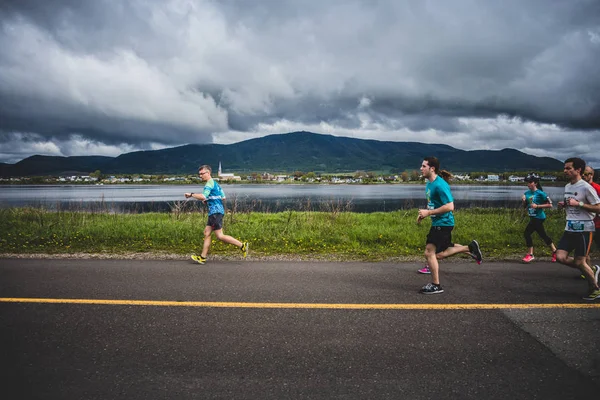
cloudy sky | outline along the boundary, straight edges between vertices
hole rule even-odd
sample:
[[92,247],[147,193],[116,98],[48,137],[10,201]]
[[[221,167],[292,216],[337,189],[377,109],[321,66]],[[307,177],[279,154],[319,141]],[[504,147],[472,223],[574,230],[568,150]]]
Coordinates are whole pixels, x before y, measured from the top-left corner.
[[140,149],[157,149],[191,143],[231,143],[262,136],[301,130],[367,139],[445,143],[464,150],[513,148],[532,154],[557,158],[577,156],[600,168],[600,0],[506,0],[500,1],[452,0],[2,0],[0,10],[0,162],[13,163],[32,155],[116,155]]

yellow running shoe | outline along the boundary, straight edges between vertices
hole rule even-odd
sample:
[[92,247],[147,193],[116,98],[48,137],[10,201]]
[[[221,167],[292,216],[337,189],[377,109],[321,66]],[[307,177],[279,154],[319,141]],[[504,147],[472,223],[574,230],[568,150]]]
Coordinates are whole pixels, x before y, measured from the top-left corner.
[[241,251],[244,258],[248,257],[247,256],[249,245],[249,243],[247,242],[243,242],[241,247],[240,248]]
[[587,296],[583,298],[584,300],[591,301],[600,300],[600,289],[596,289],[589,293]]
[[[592,265],[591,268],[594,274],[595,280],[597,282],[598,282],[600,271],[600,266],[598,265]],[[581,274],[581,278],[583,279],[587,279],[585,275],[583,274]]]
[[202,255],[192,255],[191,258],[193,260],[200,264],[205,264],[206,260],[206,258],[201,256]]

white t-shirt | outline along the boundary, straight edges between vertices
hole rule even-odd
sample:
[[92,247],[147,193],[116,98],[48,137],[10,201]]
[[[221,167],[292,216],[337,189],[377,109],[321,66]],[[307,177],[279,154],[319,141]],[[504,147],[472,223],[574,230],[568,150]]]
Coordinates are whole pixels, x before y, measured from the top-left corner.
[[[566,206],[566,223],[565,230],[572,232],[595,232],[594,221],[595,213],[589,212],[578,206]],[[565,186],[564,199],[566,201],[571,198],[573,198],[579,202],[581,202],[594,205],[600,203],[600,199],[594,188],[581,178],[579,181],[574,184],[569,183]]]

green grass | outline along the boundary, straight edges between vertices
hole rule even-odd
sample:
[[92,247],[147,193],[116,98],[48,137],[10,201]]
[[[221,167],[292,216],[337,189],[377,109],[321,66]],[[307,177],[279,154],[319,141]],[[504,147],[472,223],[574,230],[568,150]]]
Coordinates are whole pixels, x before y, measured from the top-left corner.
[[[431,223],[427,220],[420,225],[415,224],[417,211],[413,210],[373,213],[291,211],[276,213],[243,213],[227,214],[225,218],[225,233],[244,241],[250,241],[251,256],[291,256],[303,258],[358,260],[422,259],[425,239]],[[206,216],[203,212],[186,213],[175,211],[171,213],[122,214],[50,211],[34,208],[0,209],[0,254],[29,254],[112,253],[119,254],[134,253],[177,254],[184,255],[199,251],[202,244]],[[522,233],[529,219],[521,209],[478,208],[455,211],[456,227],[452,235],[455,243],[468,244],[473,238],[478,240],[487,259],[519,259],[527,252]],[[544,227],[557,244],[564,228],[564,210],[550,210]],[[214,237],[210,255],[239,257],[237,248],[218,241]],[[534,233],[535,256],[550,256],[550,251]]]

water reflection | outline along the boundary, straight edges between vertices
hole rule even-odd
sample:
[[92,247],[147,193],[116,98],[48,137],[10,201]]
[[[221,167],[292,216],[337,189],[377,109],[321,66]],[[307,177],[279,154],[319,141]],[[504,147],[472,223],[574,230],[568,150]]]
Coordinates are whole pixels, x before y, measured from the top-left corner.
[[[227,207],[238,212],[278,212],[287,210],[332,212],[336,211],[371,212],[384,212],[425,206],[424,185],[222,185],[228,197]],[[133,213],[184,211],[202,211],[202,203],[194,200],[188,201],[183,200],[183,193],[201,190],[197,185],[142,185],[96,186],[70,185],[58,186],[22,185],[0,187],[0,208],[30,206],[56,210],[69,210],[99,212]],[[476,207],[500,207],[513,208],[521,206],[520,198],[527,187],[515,186],[491,186],[453,185],[452,189],[455,200],[456,209]],[[549,187],[544,189],[555,202],[563,195],[563,187]]]

